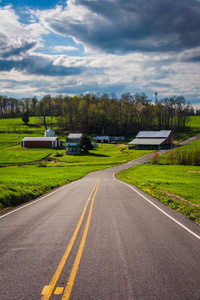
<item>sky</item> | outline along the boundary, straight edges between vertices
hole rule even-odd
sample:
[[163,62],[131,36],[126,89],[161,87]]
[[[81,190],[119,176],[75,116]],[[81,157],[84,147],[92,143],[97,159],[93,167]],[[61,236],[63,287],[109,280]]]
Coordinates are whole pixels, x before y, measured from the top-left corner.
[[36,96],[40,98],[47,94],[54,96],[59,94],[70,95],[85,93],[114,93],[118,96],[124,93],[145,93],[150,99],[155,100],[155,92],[158,92],[158,99],[181,95],[196,108],[200,108],[200,0],[61,0],[14,0],[0,0],[0,95],[5,95],[9,97],[23,98]]

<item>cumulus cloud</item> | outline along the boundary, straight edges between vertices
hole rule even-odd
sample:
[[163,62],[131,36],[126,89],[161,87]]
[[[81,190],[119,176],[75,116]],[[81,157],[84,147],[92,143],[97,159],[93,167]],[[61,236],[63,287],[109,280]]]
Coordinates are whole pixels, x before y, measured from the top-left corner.
[[[38,55],[33,51],[42,46],[42,35],[47,34],[47,30],[39,23],[23,24],[19,21],[19,18],[11,6],[7,6],[0,9],[0,71],[5,72],[5,71],[9,72],[13,70],[21,71],[26,74],[31,74],[47,76],[66,76],[80,74],[78,73],[82,72],[80,67],[74,67],[57,65],[54,61],[57,58],[52,56],[46,56]],[[67,49],[72,51],[72,48],[63,47],[63,50],[67,50]],[[57,50],[58,51],[62,49],[62,47],[58,47]]]
[[180,53],[179,57],[179,61],[188,62],[200,62],[200,47],[196,48],[184,51],[181,53]]
[[40,39],[41,35],[43,34],[47,34],[48,32],[41,24],[34,22],[36,23],[27,24],[23,24],[19,21],[20,17],[18,16],[10,4],[9,6],[1,7],[0,10],[0,32],[10,38],[15,40],[20,37],[20,39],[32,38],[39,39]]
[[164,52],[171,51],[178,51],[192,48],[200,45],[200,5],[199,1],[193,0],[162,0],[136,0],[132,1],[126,0],[117,0],[113,1],[107,0],[96,1],[80,0],[69,0],[66,7],[58,6],[55,9],[37,12],[37,16],[44,27],[57,33],[66,36],[72,36],[76,42],[82,43],[87,48],[98,50],[102,50],[109,53],[114,53],[117,51],[125,52],[136,51],[160,51]]
[[3,58],[19,57],[31,49],[33,49],[36,45],[36,41],[28,40],[21,40],[19,39],[15,41],[11,40],[6,36],[5,35],[0,33],[0,56]]
[[0,8],[0,57],[3,58],[10,58],[8,59],[20,58],[30,52],[30,51],[42,46],[42,41],[41,34],[47,34],[47,30],[43,26],[38,23],[26,24],[22,24],[19,20],[19,16],[15,12],[11,5]]
[[76,75],[81,73],[82,72],[80,67],[68,67],[57,65],[56,65],[50,60],[46,58],[38,56],[29,56],[20,60],[0,60],[0,71],[10,71],[14,69],[14,70],[23,71],[24,73],[31,74],[47,76],[63,76]]

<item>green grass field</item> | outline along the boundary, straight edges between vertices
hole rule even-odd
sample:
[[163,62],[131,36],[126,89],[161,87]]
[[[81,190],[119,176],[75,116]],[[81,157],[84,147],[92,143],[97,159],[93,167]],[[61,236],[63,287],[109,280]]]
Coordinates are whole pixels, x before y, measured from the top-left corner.
[[178,135],[176,134],[174,134],[174,141],[179,141],[184,140],[200,132],[200,116],[190,116],[189,118],[189,122],[188,124],[189,128],[190,129],[185,132],[178,133]]
[[[151,152],[149,151],[128,150],[127,145],[118,145],[104,144],[93,150],[87,155],[74,156],[66,155],[64,147],[59,149],[45,149],[21,148],[21,140],[26,136],[44,136],[45,128],[38,123],[38,118],[31,116],[29,126],[24,125],[20,118],[10,119],[0,119],[0,165],[5,167],[0,167],[0,209],[17,205],[37,197],[57,187],[78,179],[93,171],[111,167],[137,158]],[[200,167],[190,166],[182,166],[166,165],[168,162],[168,158],[163,156],[162,160],[164,165],[141,165],[118,174],[119,178],[135,185],[154,196],[167,205],[180,211],[195,221],[199,220],[199,212],[195,211],[196,207],[192,209],[191,206],[180,201],[176,201],[168,194],[178,195],[187,200],[197,205],[200,205],[199,192],[199,185]],[[195,134],[200,128],[200,117],[191,117],[190,124],[192,129],[190,135]],[[60,137],[65,146],[65,137]],[[188,137],[187,133],[182,135],[183,139]],[[55,157],[57,151],[61,156]]]
[[191,128],[195,128],[199,130],[200,130],[200,116],[191,116],[190,118],[189,125]]
[[[21,118],[0,118],[0,132],[19,133],[34,134],[34,135],[37,134],[43,135],[45,130],[44,126],[42,126],[41,122],[39,118],[40,117],[29,117],[29,121],[28,125],[25,125],[22,120]],[[50,122],[50,118],[49,116],[49,120]],[[47,120],[48,122],[48,117]]]

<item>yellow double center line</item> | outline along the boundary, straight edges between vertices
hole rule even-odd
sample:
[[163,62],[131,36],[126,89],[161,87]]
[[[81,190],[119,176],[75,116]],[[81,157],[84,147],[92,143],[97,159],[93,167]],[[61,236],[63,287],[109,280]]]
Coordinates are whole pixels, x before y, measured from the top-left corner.
[[102,175],[102,173],[97,179],[97,181],[91,193],[90,194],[83,211],[81,217],[75,230],[68,246],[57,268],[57,269],[52,278],[49,285],[44,287],[42,294],[43,295],[42,300],[46,300],[50,298],[53,291],[65,264],[70,253],[78,233],[84,218],[89,202],[92,196],[92,200],[87,220],[82,238],[76,258],[73,267],[67,284],[64,291],[63,295],[62,300],[66,300],[69,299],[73,286],[83,251],[86,239],[89,227],[94,201],[100,182],[99,180]]

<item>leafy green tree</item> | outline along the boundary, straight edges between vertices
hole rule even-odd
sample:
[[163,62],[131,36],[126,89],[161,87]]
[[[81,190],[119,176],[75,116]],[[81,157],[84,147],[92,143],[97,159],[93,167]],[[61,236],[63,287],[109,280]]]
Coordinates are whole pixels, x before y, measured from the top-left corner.
[[51,95],[47,95],[43,97],[38,104],[38,109],[39,119],[45,128],[46,130],[48,126],[48,118],[50,115],[51,124],[50,122],[51,129],[52,127],[53,116],[54,110],[54,101],[52,99]]
[[34,117],[36,113],[36,105],[38,102],[37,98],[34,96],[31,100],[31,112]]
[[25,125],[28,125],[29,121],[29,113],[27,112],[25,112],[22,117],[22,121],[23,121]]
[[93,147],[90,139],[89,136],[88,136],[85,134],[83,134],[80,141],[80,148],[86,153],[88,153],[88,151],[93,149]]

